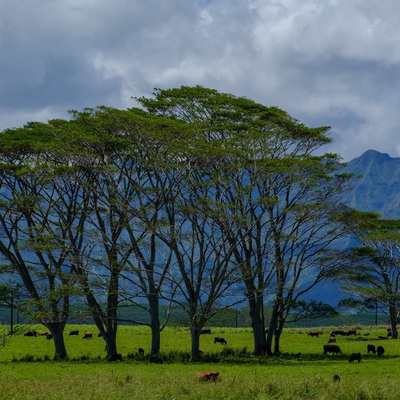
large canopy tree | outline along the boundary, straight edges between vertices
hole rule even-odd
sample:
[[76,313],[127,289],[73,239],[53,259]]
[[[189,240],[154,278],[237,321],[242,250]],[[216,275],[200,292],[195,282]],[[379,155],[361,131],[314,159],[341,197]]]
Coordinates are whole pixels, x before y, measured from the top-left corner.
[[[333,264],[319,263],[323,253],[341,233],[337,228],[335,220],[337,194],[342,190],[347,177],[335,177],[334,173],[339,164],[337,155],[327,154],[319,157],[313,154],[331,140],[326,135],[327,127],[307,128],[278,108],[269,108],[250,100],[233,96],[198,86],[166,90],[157,89],[152,99],[140,98],[139,102],[151,113],[185,121],[194,125],[198,135],[204,137],[213,151],[204,151],[204,158],[208,158],[207,166],[199,173],[210,176],[213,188],[207,206],[197,212],[212,216],[235,262],[236,270],[240,272],[250,310],[254,340],[254,354],[272,353],[272,340],[275,335],[275,351],[279,352],[279,336],[291,306],[298,298],[322,279]],[[269,334],[266,340],[263,308],[266,298],[272,303],[272,315],[269,325]],[[305,285],[303,279],[308,271],[314,278]]]
[[76,227],[85,216],[84,207],[86,200],[76,184],[75,175],[65,171],[65,166],[74,164],[74,159],[62,150],[62,140],[44,124],[35,124],[31,123],[22,128],[3,132],[0,138],[1,158],[0,218],[1,230],[0,250],[3,260],[19,278],[26,290],[27,297],[22,305],[23,311],[31,316],[32,320],[40,322],[46,326],[53,335],[55,347],[55,358],[60,359],[68,358],[64,342],[63,331],[69,315],[70,297],[76,291],[73,267],[69,260],[73,242],[79,241],[79,230],[71,230],[72,226]]

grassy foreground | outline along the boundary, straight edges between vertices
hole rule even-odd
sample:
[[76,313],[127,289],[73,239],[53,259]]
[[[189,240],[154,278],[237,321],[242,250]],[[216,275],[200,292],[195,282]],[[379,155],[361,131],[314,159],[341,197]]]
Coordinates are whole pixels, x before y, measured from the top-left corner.
[[[385,327],[373,328],[364,327],[359,337],[337,337],[337,342],[344,354],[324,356],[322,350],[332,328],[323,328],[323,335],[317,338],[308,336],[309,329],[286,330],[282,337],[282,355],[278,357],[255,358],[251,356],[252,342],[250,330],[241,328],[212,329],[212,335],[201,336],[201,346],[204,350],[203,362],[195,363],[189,362],[190,335],[186,329],[168,328],[162,335],[163,364],[150,364],[147,357],[141,358],[137,353],[138,346],[148,350],[150,339],[150,331],[142,327],[122,327],[119,331],[119,350],[123,356],[123,361],[110,363],[104,360],[105,355],[103,339],[95,337],[89,340],[82,340],[84,330],[96,333],[93,327],[72,326],[66,330],[66,335],[72,328],[80,329],[81,336],[65,337],[70,358],[68,362],[56,362],[51,360],[54,352],[52,343],[44,337],[23,337],[24,327],[10,339],[6,347],[0,349],[0,399],[107,399],[111,400],[138,399],[236,399],[241,400],[270,399],[396,399],[400,397],[400,343],[396,340],[380,340],[377,336],[386,336]],[[218,371],[221,378],[216,382],[201,382],[196,375],[199,371]],[[383,345],[386,353],[380,358],[366,351],[367,344]],[[353,352],[362,353],[362,363],[348,363],[348,355]],[[227,346],[212,343],[215,336],[223,336],[228,342]],[[333,381],[334,375],[340,375],[340,382]]]

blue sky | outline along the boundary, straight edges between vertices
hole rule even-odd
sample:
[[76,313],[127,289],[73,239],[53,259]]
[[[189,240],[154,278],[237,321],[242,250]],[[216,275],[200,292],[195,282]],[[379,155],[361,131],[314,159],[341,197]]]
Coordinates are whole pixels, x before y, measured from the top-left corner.
[[305,124],[312,126],[330,125],[333,144],[324,150],[338,152],[347,161],[371,148],[396,157],[400,156],[400,2],[394,0],[116,0],[0,0],[0,130],[21,125],[28,121],[45,121],[52,118],[68,118],[67,110],[106,105],[122,108],[136,106],[131,97],[150,96],[154,87],[169,88],[184,85],[201,85],[255,100],[269,106],[278,106]]

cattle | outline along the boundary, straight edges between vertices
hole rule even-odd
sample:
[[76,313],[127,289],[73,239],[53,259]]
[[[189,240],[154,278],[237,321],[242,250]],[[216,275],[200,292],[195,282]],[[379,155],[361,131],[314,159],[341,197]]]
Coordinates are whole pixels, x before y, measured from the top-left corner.
[[108,357],[108,361],[122,361],[122,355],[118,353],[116,354],[114,354]]
[[333,377],[333,381],[336,382],[340,382],[340,376],[338,375],[334,375]]
[[309,331],[308,336],[315,337],[319,337],[319,335],[322,335],[322,332],[318,331],[314,332],[310,332]]
[[144,349],[142,348],[138,348],[138,353],[140,356],[144,356]]
[[54,336],[50,333],[49,332],[46,336],[46,339],[51,340],[53,337]]
[[200,335],[207,334],[211,334],[211,329],[203,329],[200,331]]
[[369,344],[368,346],[367,344],[367,350],[368,354],[371,353],[375,354],[376,352],[376,350],[375,345],[373,345]]
[[29,331],[25,332],[24,336],[29,337],[36,337],[37,335],[37,334],[36,330],[31,330],[33,331]]
[[358,334],[356,333],[360,334],[355,330],[350,330],[347,332],[347,336],[356,335]]
[[342,352],[339,346],[335,345],[330,345],[328,344],[323,346],[324,354],[327,355],[328,353],[337,354],[341,353]]
[[97,335],[97,337],[103,337],[103,335],[100,331]]
[[331,336],[328,341],[328,343],[336,343],[336,337],[333,337]]
[[91,339],[93,336],[94,335],[90,332],[86,332],[83,337],[83,339]]
[[385,351],[383,347],[384,346],[378,346],[376,350],[378,357],[382,356],[383,355]]
[[75,336],[73,335],[78,336],[79,334],[79,330],[72,330],[71,332],[70,330],[69,336]]
[[227,342],[224,338],[220,337],[215,337],[214,340],[214,344],[217,343],[222,343],[220,344],[226,345],[227,343]]
[[342,336],[346,336],[347,334],[348,333],[342,330],[334,330],[331,334],[331,336],[341,335]]
[[214,381],[214,382],[218,379],[219,375],[219,372],[215,371],[205,371],[203,372],[199,372],[197,375],[198,378],[202,381]]
[[41,336],[47,336],[48,332],[44,331],[43,332],[39,332],[38,335]]
[[159,364],[163,364],[163,362],[161,358],[156,356],[151,356],[149,360],[151,364],[152,363]]
[[352,353],[349,358],[349,362],[351,363],[356,360],[357,360],[359,364],[361,361],[361,353]]

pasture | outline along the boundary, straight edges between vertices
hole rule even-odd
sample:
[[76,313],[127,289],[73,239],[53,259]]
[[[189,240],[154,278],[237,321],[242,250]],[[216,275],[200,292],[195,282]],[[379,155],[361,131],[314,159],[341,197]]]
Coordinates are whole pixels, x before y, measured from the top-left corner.
[[[397,399],[400,392],[400,341],[377,338],[386,336],[386,327],[355,327],[361,334],[356,336],[336,336],[336,342],[343,354],[323,355],[323,347],[328,341],[330,332],[336,328],[326,327],[318,329],[285,329],[282,335],[281,344],[282,355],[272,357],[251,357],[252,339],[250,328],[211,328],[211,335],[201,335],[201,344],[204,354],[201,362],[193,363],[189,361],[190,335],[186,328],[167,328],[162,333],[162,348],[163,364],[150,364],[147,355],[150,343],[150,330],[145,327],[120,326],[118,336],[118,351],[123,355],[123,361],[109,362],[105,361],[104,340],[97,337],[97,330],[92,326],[73,325],[66,328],[65,335],[69,361],[64,362],[52,361],[54,351],[52,342],[43,336],[25,337],[23,333],[29,329],[44,330],[39,326],[20,326],[17,333],[10,338],[6,346],[0,349],[0,399],[96,399],[101,398],[113,400],[136,399],[284,399]],[[218,371],[220,375],[216,382],[205,382],[198,379],[197,373],[203,371]],[[383,357],[367,353],[368,343],[386,348]],[[361,362],[348,363],[349,355],[354,352],[362,355]],[[225,338],[228,344],[213,343],[216,336]],[[91,331],[94,338],[83,340],[83,333]],[[79,329],[79,336],[68,336],[69,331]],[[307,335],[311,331],[323,331],[318,337]],[[137,351],[141,347],[146,351],[143,357]],[[341,381],[334,381],[334,375],[338,375]]]

